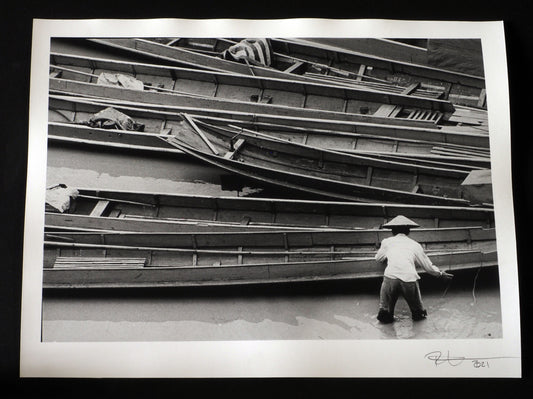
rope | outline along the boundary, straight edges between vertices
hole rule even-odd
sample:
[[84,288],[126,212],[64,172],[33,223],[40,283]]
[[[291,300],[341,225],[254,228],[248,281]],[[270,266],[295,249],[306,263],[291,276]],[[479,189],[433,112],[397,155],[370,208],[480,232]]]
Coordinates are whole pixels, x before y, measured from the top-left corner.
[[[453,278],[451,279],[449,279],[449,280],[444,291],[443,295],[440,297],[443,298],[445,297],[447,293],[449,288],[450,288]],[[448,265],[448,272],[451,271],[451,258]]]
[[482,267],[481,265],[478,269],[478,270],[474,279],[472,291],[473,301],[474,301],[473,304],[475,304],[476,303],[475,290],[477,279],[479,275],[480,271]]
[[242,127],[240,127],[241,131],[236,134],[233,136],[232,136],[230,140],[232,145],[233,145],[233,141],[242,134],[243,134],[244,130]]
[[442,298],[444,298],[446,295],[448,290],[451,285],[453,279],[450,279],[448,282],[443,294],[441,297]]
[[249,69],[249,70],[251,74],[251,75],[255,77],[256,75],[253,70],[252,66],[250,64],[249,60],[245,58],[244,60]]

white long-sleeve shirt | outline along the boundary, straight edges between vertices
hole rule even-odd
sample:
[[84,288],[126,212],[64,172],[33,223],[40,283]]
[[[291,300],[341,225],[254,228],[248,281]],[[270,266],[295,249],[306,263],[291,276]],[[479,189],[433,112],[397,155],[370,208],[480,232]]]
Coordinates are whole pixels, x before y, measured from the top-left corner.
[[421,245],[417,242],[404,234],[400,233],[392,237],[387,238],[382,241],[381,246],[375,257],[376,261],[381,262],[387,261],[387,266],[384,272],[384,276],[395,279],[399,279],[405,282],[410,282],[417,281],[420,277],[416,270],[416,266],[421,267],[430,274],[435,275],[440,275],[440,270],[431,261],[425,253]]

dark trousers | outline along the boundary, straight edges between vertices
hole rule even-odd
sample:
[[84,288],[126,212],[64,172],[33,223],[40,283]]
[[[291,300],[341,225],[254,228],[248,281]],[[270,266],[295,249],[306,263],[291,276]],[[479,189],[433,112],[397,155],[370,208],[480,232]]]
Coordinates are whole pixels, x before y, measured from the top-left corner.
[[384,277],[381,287],[380,294],[379,312],[377,317],[380,322],[387,323],[394,322],[394,311],[396,303],[400,295],[406,300],[411,312],[413,321],[420,320],[425,318],[427,313],[423,306],[419,286],[418,281],[412,282],[404,282],[401,280]]

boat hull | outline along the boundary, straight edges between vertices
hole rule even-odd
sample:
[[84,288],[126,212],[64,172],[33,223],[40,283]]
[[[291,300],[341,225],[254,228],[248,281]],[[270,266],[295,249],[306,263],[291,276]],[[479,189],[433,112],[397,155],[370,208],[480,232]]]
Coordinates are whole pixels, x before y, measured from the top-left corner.
[[[476,226],[488,228],[494,227],[494,212],[492,208],[398,205],[283,199],[272,199],[245,197],[216,197],[197,195],[184,195],[127,191],[97,190],[79,187],[77,199],[71,200],[71,207],[66,213],[46,212],[45,223],[49,226],[54,226],[65,229],[89,229],[106,230],[159,232],[198,231],[208,229],[219,229],[223,230],[259,228],[294,229],[298,228],[323,229],[343,229],[378,228],[400,214],[410,218],[423,228],[442,228]],[[106,204],[105,209],[99,208],[100,200]]]
[[[171,128],[183,120],[181,113],[186,112],[190,115],[200,118],[210,123],[232,123],[241,127],[261,131],[270,132],[282,129],[286,129],[292,132],[304,129],[309,131],[320,130],[343,134],[353,134],[355,139],[360,135],[378,139],[391,140],[422,141],[443,147],[459,147],[468,150],[477,150],[487,152],[489,147],[489,135],[482,133],[467,133],[451,131],[449,127],[439,129],[355,122],[321,119],[317,119],[312,115],[302,118],[234,111],[228,111],[206,108],[177,107],[149,104],[143,104],[135,101],[111,100],[74,96],[57,95],[51,94],[49,104],[51,121],[58,122],[80,122],[107,107],[112,107],[145,124],[146,130],[155,133],[161,133],[161,126]],[[350,142],[348,147],[352,148],[354,143]]]
[[[455,109],[451,103],[443,100],[401,93],[385,92],[353,86],[340,86],[326,82],[292,80],[288,74],[284,79],[276,78],[265,78],[227,73],[209,72],[198,70],[149,64],[121,62],[102,59],[51,53],[51,68],[57,71],[51,79],[51,87],[56,86],[56,80],[63,81],[88,83],[109,88],[122,86],[101,83],[101,73],[121,74],[136,78],[136,82],[145,88],[132,90],[139,97],[148,98],[152,101],[162,101],[173,102],[172,95],[179,95],[201,99],[218,100],[219,106],[221,101],[244,107],[276,110],[281,113],[284,108],[299,110],[310,110],[346,114],[361,120],[372,120],[382,123],[393,123],[412,125],[436,124],[443,118],[447,118],[453,114]],[[418,117],[408,117],[416,113]],[[70,83],[71,91],[75,85]],[[167,96],[156,96],[163,93]]]
[[[412,62],[414,47],[379,39],[358,39],[359,49],[367,49],[372,46],[372,51],[376,51],[376,45],[386,47],[388,54],[394,48],[398,57],[391,57],[335,46],[324,40],[320,44],[320,40],[270,39],[274,50],[275,69],[229,61],[217,56],[236,42],[224,39],[179,39],[172,41],[172,46],[143,39],[89,39],[90,41],[107,47],[116,48],[167,62],[172,62],[215,71],[225,71],[239,74],[272,77],[287,75],[289,70],[293,80],[311,79],[306,70],[315,70],[323,74],[327,72],[326,76],[331,82],[332,76],[348,76],[352,84],[360,84],[364,82],[386,82],[407,85],[414,82],[422,83],[430,89],[443,91],[453,103],[486,108],[486,102],[483,90],[485,86],[484,78],[480,77],[427,66],[420,62]],[[416,49],[417,57],[425,58],[426,51]],[[211,51],[197,51],[199,48],[210,48]],[[410,60],[400,58],[407,55]],[[372,41],[372,45],[368,46],[367,41]]]
[[[409,203],[436,205],[467,205],[468,201],[461,199],[461,183],[469,173],[464,171],[433,168],[398,162],[390,162],[319,149],[280,140],[273,140],[268,137],[252,136],[243,132],[228,131],[223,129],[212,129],[205,124],[197,125],[191,121],[191,129],[182,131],[180,136],[169,137],[167,141],[189,155],[234,173],[266,183],[301,191],[331,199],[368,202]],[[241,149],[233,150],[233,140],[237,136],[242,143]],[[438,190],[439,195],[426,194]]]
[[[383,274],[383,266],[379,265],[371,258],[352,260],[316,262],[298,262],[290,264],[267,264],[203,267],[181,267],[117,269],[109,268],[72,268],[43,269],[43,289],[107,288],[150,288],[260,284],[269,284],[293,282],[325,281],[370,278],[380,278]],[[471,253],[435,255],[430,257],[435,264],[450,265],[441,268],[449,272],[460,270],[496,266],[497,258],[495,253],[469,252]]]

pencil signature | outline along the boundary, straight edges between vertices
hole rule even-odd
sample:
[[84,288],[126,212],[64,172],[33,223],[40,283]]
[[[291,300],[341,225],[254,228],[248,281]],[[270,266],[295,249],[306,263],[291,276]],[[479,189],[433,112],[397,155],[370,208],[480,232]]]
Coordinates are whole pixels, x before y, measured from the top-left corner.
[[510,358],[515,358],[513,357],[474,357],[454,356],[450,356],[450,350],[445,354],[440,351],[434,351],[426,354],[425,358],[433,362],[435,366],[439,366],[443,364],[447,364],[451,366],[455,367],[460,365],[466,361],[471,362],[471,365],[475,368],[490,368],[490,361],[497,359]]

